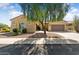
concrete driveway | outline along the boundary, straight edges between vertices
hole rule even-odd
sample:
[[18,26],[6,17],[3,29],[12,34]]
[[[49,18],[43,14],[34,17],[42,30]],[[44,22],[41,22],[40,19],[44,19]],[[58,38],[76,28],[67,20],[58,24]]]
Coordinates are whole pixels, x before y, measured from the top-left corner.
[[79,41],[79,33],[73,32],[53,32],[60,35],[61,35],[66,39],[70,39],[74,40]]
[[[60,35],[64,37],[63,40],[58,39],[57,41],[57,39],[55,40],[50,38],[50,39],[47,40],[50,41],[51,41],[53,45],[54,44],[58,44],[56,43],[61,44],[61,43],[65,44],[69,43],[72,41],[78,41],[79,43],[79,33],[71,32],[49,32],[51,33],[55,33]],[[0,38],[0,44],[13,44],[18,41],[23,41],[26,42],[24,40],[26,40],[26,37],[22,38]],[[29,41],[30,43],[30,40],[34,42],[35,40],[36,42],[36,44],[44,44],[46,40],[44,39],[40,39],[36,40],[32,39],[30,39],[26,41],[27,43]],[[39,33],[43,32],[44,31],[40,31]],[[66,42],[67,41],[67,43],[63,43]],[[35,31],[35,33],[36,33],[36,32]],[[38,33],[38,32],[37,31],[37,33]],[[64,39],[65,39],[65,40],[64,41]],[[50,42],[49,41],[49,43],[50,43]],[[72,44],[73,43],[71,43],[71,44]]]

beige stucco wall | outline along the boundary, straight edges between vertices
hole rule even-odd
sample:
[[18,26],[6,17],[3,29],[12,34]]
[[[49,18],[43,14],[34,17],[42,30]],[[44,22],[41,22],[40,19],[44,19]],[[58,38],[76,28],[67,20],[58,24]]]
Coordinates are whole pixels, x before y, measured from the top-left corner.
[[28,33],[29,32],[35,32],[36,30],[36,24],[32,22],[27,21],[27,17],[22,16],[18,16],[18,17],[11,19],[11,30],[15,28],[19,29],[19,25],[20,23],[24,23],[26,27]]
[[36,30],[36,24],[31,22],[27,22],[27,23],[26,27],[27,25],[26,29],[27,27],[27,32],[35,32]]
[[[66,31],[66,26],[65,28],[66,24],[63,22],[49,22],[48,27],[48,31],[53,31],[54,28],[60,31],[61,28],[62,30],[62,31]],[[62,26],[63,28],[59,27]],[[55,27],[56,25],[57,27],[58,28]],[[52,28],[53,26],[53,30]],[[64,26],[65,27],[63,27],[63,26]],[[63,29],[64,29],[65,30],[63,30]]]

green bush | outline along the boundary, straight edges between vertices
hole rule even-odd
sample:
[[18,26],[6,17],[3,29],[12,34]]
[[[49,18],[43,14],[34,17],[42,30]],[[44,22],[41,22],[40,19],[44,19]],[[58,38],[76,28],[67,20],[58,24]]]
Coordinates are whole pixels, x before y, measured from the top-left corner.
[[15,28],[14,30],[13,28],[13,32],[17,33],[18,31],[19,30]]
[[22,33],[26,33],[27,32],[25,27],[22,31]]
[[14,28],[13,31],[13,35],[18,35],[18,29]]

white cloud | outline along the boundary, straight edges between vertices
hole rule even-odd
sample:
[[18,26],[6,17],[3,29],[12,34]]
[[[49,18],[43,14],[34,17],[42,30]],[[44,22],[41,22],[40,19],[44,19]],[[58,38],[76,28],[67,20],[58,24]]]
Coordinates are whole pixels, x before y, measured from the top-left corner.
[[75,14],[69,13],[64,17],[65,22],[66,21],[73,21],[74,15]]
[[4,10],[11,8],[13,7],[11,6],[10,8],[9,4],[10,6],[10,3],[0,3],[0,8],[2,8]]
[[7,4],[1,8],[5,10],[8,9],[10,10],[15,8],[13,5]]
[[13,9],[14,7],[12,4],[9,8]]
[[75,15],[79,17],[79,9],[72,7],[64,18],[65,21],[73,21],[73,19]]
[[0,3],[0,7],[4,7],[9,5],[9,3]]
[[23,14],[22,12],[15,10],[13,10],[9,12],[10,14],[9,13],[11,19],[12,18],[13,18]]

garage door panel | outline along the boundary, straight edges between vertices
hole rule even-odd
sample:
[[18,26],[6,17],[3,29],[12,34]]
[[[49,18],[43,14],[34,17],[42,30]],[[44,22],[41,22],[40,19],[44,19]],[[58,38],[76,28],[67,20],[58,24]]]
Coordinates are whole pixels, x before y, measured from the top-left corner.
[[52,31],[64,31],[64,25],[52,25],[51,28]]

